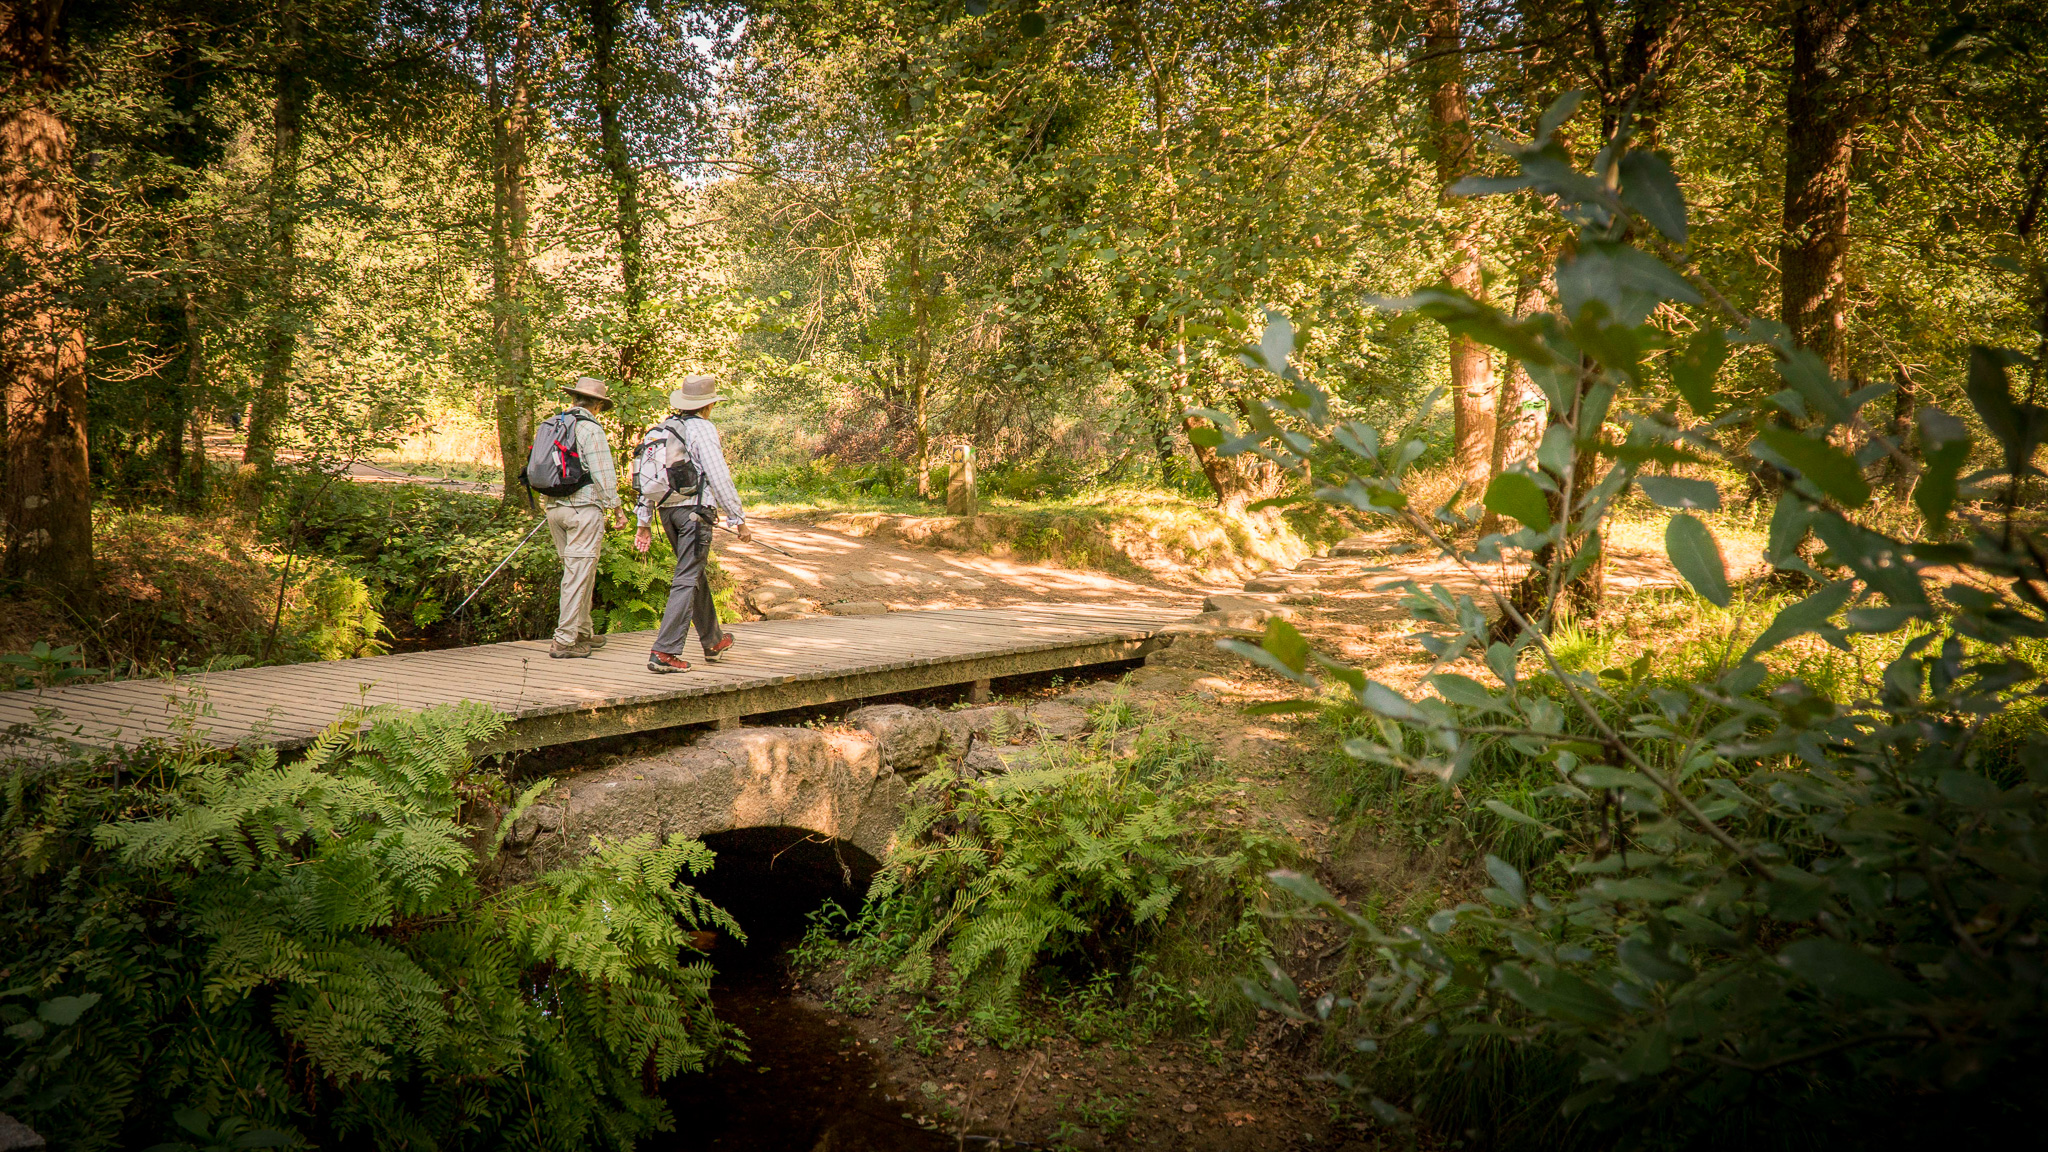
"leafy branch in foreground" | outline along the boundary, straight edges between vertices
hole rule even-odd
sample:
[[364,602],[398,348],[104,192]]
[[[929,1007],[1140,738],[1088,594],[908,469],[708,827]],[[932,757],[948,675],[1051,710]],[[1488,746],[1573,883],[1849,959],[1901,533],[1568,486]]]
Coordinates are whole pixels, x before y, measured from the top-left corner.
[[[1239,424],[1215,412],[1217,448],[1315,471],[1320,499],[1406,523],[1487,587],[1493,619],[1469,596],[1410,586],[1409,611],[1425,625],[1432,694],[1413,700],[1309,648],[1282,620],[1241,653],[1311,688],[1330,680],[1336,708],[1369,721],[1345,753],[1469,790],[1473,768],[1503,752],[1548,766],[1555,781],[1539,795],[1571,813],[1544,819],[1491,800],[1501,817],[1561,837],[1560,824],[1602,830],[1591,850],[1532,877],[1491,855],[1483,898],[1398,928],[1346,909],[1309,877],[1278,871],[1273,880],[1314,912],[1348,923],[1376,959],[1353,995],[1303,1006],[1283,971],[1247,989],[1263,1007],[1336,1025],[1364,1054],[1441,1045],[1464,1055],[1439,1070],[1505,1061],[1513,1100],[1542,1096],[1577,1140],[1680,1146],[1701,1137],[1846,1127],[1994,1130],[2009,1120],[2043,1048],[2048,796],[2039,641],[2048,635],[2048,546],[2015,512],[2048,412],[2014,398],[2006,371],[2026,358],[1985,347],[1970,350],[1968,397],[1998,449],[1996,463],[1965,475],[1973,441],[1962,420],[1929,406],[1918,415],[1924,456],[1912,495],[1927,532],[1914,540],[1875,527],[1864,469],[1902,450],[1859,416],[1888,386],[1851,389],[1769,320],[1729,330],[1686,311],[1706,295],[1654,253],[1686,242],[1685,203],[1661,158],[1630,150],[1626,124],[1582,173],[1549,135],[1569,106],[1551,111],[1533,142],[1501,146],[1521,174],[1460,186],[1467,194],[1537,191],[1579,230],[1576,248],[1555,267],[1556,309],[1518,318],[1462,293],[1436,288],[1382,306],[1430,317],[1519,361],[1547,395],[1550,418],[1538,449],[1488,485],[1483,506],[1521,525],[1461,548],[1450,541],[1474,517],[1451,504],[1424,515],[1402,490],[1421,440],[1334,418],[1324,395],[1285,363],[1292,333],[1274,316],[1261,348],[1243,354],[1291,386]],[[1695,513],[1722,506],[1713,480],[1642,474],[1646,465],[1728,465],[1781,484],[1766,559],[1815,583],[1738,652],[1738,619],[1705,672],[1603,675],[1567,670],[1547,639],[1575,581],[1599,560],[1603,523],[1632,486],[1671,511],[1666,551],[1693,592],[1724,609],[1734,601],[1719,544]],[[1369,1080],[1451,1130],[1499,1129],[1506,1099],[1454,1089],[1455,1071],[1405,1082],[1386,1057],[1363,1063]],[[1877,678],[1833,695],[1763,664],[1775,648],[1809,633],[1842,650],[1890,650]],[[1719,377],[1733,347],[1764,352],[1784,387],[1757,406],[1740,404]],[[1480,572],[1520,552],[1535,558],[1529,579],[1503,591]],[[1964,502],[1990,500],[1995,516],[1957,514]],[[1450,669],[1460,664],[1491,672],[1492,685]],[[1383,1117],[1407,1115],[1375,1095]],[[1800,554],[1809,532],[1824,550]]]

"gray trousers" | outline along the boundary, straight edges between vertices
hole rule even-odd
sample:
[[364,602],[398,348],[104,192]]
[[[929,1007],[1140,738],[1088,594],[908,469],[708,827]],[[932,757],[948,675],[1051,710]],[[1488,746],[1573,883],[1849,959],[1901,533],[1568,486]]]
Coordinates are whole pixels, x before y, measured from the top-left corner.
[[722,637],[708,577],[708,566],[713,530],[712,522],[699,516],[694,507],[677,507],[656,510],[677,560],[660,629],[652,646],[654,651],[680,657],[693,620],[702,646],[716,645]]

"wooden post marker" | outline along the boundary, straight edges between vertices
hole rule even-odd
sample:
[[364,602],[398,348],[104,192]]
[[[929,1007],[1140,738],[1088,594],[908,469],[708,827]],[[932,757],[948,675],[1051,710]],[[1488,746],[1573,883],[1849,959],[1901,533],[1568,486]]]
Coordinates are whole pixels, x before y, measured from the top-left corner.
[[948,515],[972,517],[978,515],[978,502],[974,472],[973,445],[964,443],[955,443],[950,449],[946,502]]

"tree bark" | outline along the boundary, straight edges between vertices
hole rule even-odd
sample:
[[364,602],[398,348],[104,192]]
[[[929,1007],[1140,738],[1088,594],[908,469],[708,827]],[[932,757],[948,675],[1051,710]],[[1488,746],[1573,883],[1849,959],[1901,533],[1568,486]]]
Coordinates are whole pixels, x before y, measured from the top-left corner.
[[[1477,148],[1469,121],[1461,56],[1461,16],[1458,0],[1432,0],[1425,49],[1432,54],[1443,53],[1431,63],[1435,81],[1429,102],[1441,206],[1453,222],[1452,255],[1444,276],[1448,286],[1476,297],[1483,292],[1477,224],[1468,202],[1450,197],[1449,188],[1472,170]],[[1476,487],[1487,483],[1495,429],[1495,395],[1489,354],[1484,345],[1466,336],[1451,335],[1448,348],[1454,421],[1454,466],[1463,481]]]
[[590,18],[593,31],[592,84],[598,117],[603,162],[610,178],[615,202],[614,228],[619,254],[624,331],[616,345],[616,382],[624,387],[641,379],[648,349],[645,310],[647,292],[644,259],[645,225],[641,206],[639,173],[632,163],[621,122],[616,59],[621,0],[590,0]]
[[0,382],[5,398],[5,567],[8,577],[39,583],[76,599],[90,595],[92,571],[91,496],[87,447],[86,349],[79,308],[73,298],[77,219],[71,189],[72,139],[54,99],[69,81],[63,0],[13,0],[0,9],[0,84],[4,84],[5,112],[0,114],[0,255],[9,273],[0,286]]
[[[1546,424],[1546,397],[1519,361],[1509,359],[1507,370],[1502,376],[1495,414],[1496,418],[1489,469],[1489,479],[1515,464],[1533,456]],[[1517,277],[1516,318],[1525,318],[1544,309],[1546,303],[1544,275],[1533,267]],[[1483,516],[1479,530],[1481,535],[1498,532],[1501,528],[1500,517],[1489,509]]]
[[930,309],[925,280],[926,241],[928,233],[924,216],[924,173],[920,166],[916,172],[909,208],[909,218],[905,236],[907,243],[906,268],[911,310],[912,338],[909,359],[910,388],[915,446],[916,492],[921,500],[930,500],[930,433],[929,426],[931,339]]
[[267,288],[268,303],[262,330],[263,363],[258,387],[251,407],[240,477],[243,502],[260,501],[263,480],[275,467],[279,426],[286,413],[300,319],[297,278],[297,232],[300,192],[299,170],[303,147],[303,123],[308,85],[304,71],[301,16],[295,4],[287,0],[278,13],[278,40],[273,103],[273,133],[266,203],[270,264]]
[[[1916,415],[1917,383],[1904,367],[1900,366],[1895,371],[1893,405],[1887,436],[1902,454],[1915,455],[1912,434]],[[1897,498],[1904,499],[1910,491],[1910,476],[1896,455],[1888,454],[1885,461],[1887,476]]]
[[[185,426],[188,442],[183,457],[183,472],[176,480],[182,499],[188,507],[198,508],[206,495],[207,453],[205,431],[210,409],[202,316],[189,278],[179,292],[184,343],[184,379],[181,383],[187,417]],[[189,237],[186,254],[188,262],[194,259]]]
[[501,77],[496,54],[496,31],[486,15],[486,93],[493,128],[492,303],[492,335],[494,358],[494,409],[502,466],[501,500],[509,505],[526,499],[521,477],[534,433],[534,402],[530,385],[530,328],[523,301],[529,272],[528,142],[531,130],[530,62],[532,23],[531,0],[521,0],[517,7],[509,60],[510,75]]
[[1802,0],[1792,8],[1790,31],[1793,59],[1785,98],[1785,173],[1781,254],[1781,318],[1797,343],[1815,352],[1838,378],[1847,375],[1845,274],[1849,245],[1849,177],[1857,115],[1849,38],[1860,13],[1856,0]]

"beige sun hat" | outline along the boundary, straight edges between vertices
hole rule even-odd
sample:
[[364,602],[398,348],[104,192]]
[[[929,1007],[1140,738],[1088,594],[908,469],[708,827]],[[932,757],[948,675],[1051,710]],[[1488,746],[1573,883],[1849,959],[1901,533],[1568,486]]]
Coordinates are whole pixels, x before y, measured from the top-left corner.
[[717,377],[707,374],[695,374],[684,378],[680,387],[669,392],[669,408],[680,411],[690,411],[702,408],[723,399],[717,390]]
[[577,379],[574,384],[563,386],[561,390],[575,396],[584,397],[600,401],[609,406],[612,402],[609,396],[606,381],[586,376]]

